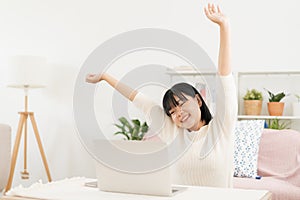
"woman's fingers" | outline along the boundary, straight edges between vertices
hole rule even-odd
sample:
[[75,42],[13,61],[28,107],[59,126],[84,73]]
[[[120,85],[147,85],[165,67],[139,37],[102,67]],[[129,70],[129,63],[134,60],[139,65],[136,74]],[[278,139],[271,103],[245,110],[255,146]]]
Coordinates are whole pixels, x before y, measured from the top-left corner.
[[214,4],[212,4],[211,12],[212,11],[214,13],[216,13],[216,8]]
[[207,7],[205,7],[205,11],[209,14],[211,15],[215,13],[221,13],[221,10],[218,4],[217,6],[214,4],[208,3]]
[[212,8],[212,4],[209,3],[206,8],[206,5],[204,8],[205,13],[208,17],[212,15],[213,13]]
[[90,74],[89,74],[87,75],[86,76],[86,80],[85,78],[86,82],[88,82],[90,81]]
[[207,7],[204,7],[204,11],[206,15],[207,16],[211,15],[210,14]]
[[208,3],[208,10],[211,11],[212,7],[211,9],[212,5],[211,3]]
[[218,14],[219,13],[221,13],[221,10],[219,5],[217,5]]
[[86,82],[92,83],[96,81],[96,79],[95,81],[96,75],[94,74],[87,74],[86,77]]

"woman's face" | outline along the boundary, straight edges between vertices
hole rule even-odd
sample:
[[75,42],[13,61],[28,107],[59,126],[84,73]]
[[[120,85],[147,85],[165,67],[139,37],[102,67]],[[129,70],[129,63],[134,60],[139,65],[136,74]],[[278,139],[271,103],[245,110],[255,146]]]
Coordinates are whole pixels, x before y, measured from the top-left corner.
[[200,107],[202,104],[201,99],[200,99],[197,94],[195,97],[187,96],[189,95],[184,95],[186,98],[186,100],[182,100],[176,96],[174,96],[174,97],[178,104],[176,107],[171,108],[169,112],[173,121],[178,127],[182,128],[187,129],[190,131],[195,131],[200,129],[201,125],[200,118],[201,120],[201,114]]

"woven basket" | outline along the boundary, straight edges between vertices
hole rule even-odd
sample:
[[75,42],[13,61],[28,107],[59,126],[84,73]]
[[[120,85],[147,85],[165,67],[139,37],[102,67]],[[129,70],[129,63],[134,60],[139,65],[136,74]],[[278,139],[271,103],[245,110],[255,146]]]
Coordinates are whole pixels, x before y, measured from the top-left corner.
[[262,106],[262,100],[244,100],[244,114],[247,115],[259,115],[261,114]]

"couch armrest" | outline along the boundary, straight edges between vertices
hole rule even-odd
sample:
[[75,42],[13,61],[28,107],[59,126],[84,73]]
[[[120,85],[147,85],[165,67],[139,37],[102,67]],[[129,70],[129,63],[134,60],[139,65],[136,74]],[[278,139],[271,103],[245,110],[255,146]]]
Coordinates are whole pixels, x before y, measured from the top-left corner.
[[260,142],[260,145],[258,157],[258,172],[260,176],[271,176],[290,181],[293,179],[294,184],[300,187],[300,153],[300,132],[290,129],[282,130],[264,129]]
[[9,170],[11,155],[11,127],[8,125],[4,124],[0,124],[0,190],[2,191],[5,185],[6,187]]

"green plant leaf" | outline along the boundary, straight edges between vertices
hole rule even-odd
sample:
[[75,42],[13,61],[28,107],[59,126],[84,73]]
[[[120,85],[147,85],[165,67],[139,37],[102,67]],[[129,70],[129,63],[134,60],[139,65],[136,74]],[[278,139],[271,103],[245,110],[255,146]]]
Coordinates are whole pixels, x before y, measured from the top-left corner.
[[117,132],[113,134],[115,135],[119,135],[120,134],[125,136],[127,140],[130,140],[130,138],[126,132]]
[[117,124],[113,124],[120,129],[121,129],[122,132],[125,132],[125,128],[123,124],[123,126]]
[[121,126],[120,124],[114,124],[116,127],[120,129],[120,131],[116,132],[115,135],[121,134],[125,136],[127,140],[142,140],[144,136],[144,135],[148,130],[148,126],[146,122],[143,123],[141,127],[141,121],[137,119],[133,119],[130,121],[134,124],[133,125],[124,117],[119,118],[119,120],[121,122]]
[[144,122],[141,127],[141,131],[142,133],[146,133],[147,132],[149,128],[146,122]]
[[276,129],[278,130],[287,129],[290,123],[286,122],[280,122],[279,119],[270,119],[268,123],[268,127],[271,129]]
[[119,117],[119,121],[125,126],[129,129],[129,132],[132,132],[133,128],[132,126],[125,117],[121,117],[120,119]]
[[296,99],[297,98],[298,103],[300,103],[300,95],[296,94],[295,95]]
[[139,132],[139,127],[135,127],[133,130],[131,135],[133,136],[131,137],[137,137]]
[[251,89],[250,91],[249,88],[243,98],[245,100],[263,100],[262,93],[259,91],[255,89]]
[[264,89],[268,92],[269,96],[269,102],[279,102],[286,96],[284,92],[279,93],[275,95],[276,94],[274,94],[270,91],[265,88]]
[[140,121],[138,119],[134,119],[132,120],[131,120],[134,125],[134,126],[138,126],[139,128],[140,124]]
[[276,102],[280,102],[282,99],[283,98],[285,97],[285,94],[282,92],[277,94],[274,96],[274,101]]

